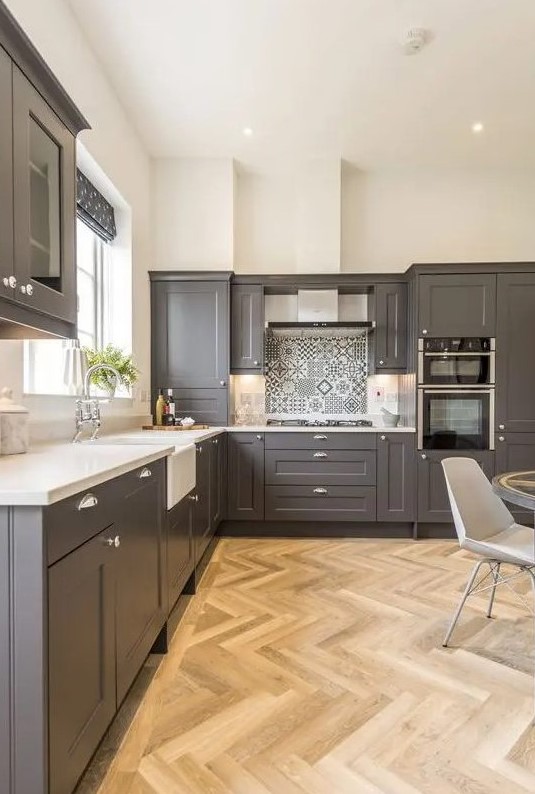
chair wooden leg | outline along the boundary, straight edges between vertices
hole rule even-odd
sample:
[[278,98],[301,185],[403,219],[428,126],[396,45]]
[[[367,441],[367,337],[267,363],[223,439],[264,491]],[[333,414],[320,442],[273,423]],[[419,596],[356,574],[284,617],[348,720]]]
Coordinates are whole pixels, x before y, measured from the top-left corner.
[[499,575],[501,563],[497,562],[493,568],[491,564],[491,567],[494,584],[491,590],[487,615],[488,619],[492,617],[492,612],[495,596],[497,584],[499,580]]
[[479,561],[475,564],[458,607],[452,620],[443,642],[443,647],[447,647],[452,634],[459,617],[466,601],[471,592],[472,587],[478,573],[482,565],[490,565],[489,561],[485,559]]

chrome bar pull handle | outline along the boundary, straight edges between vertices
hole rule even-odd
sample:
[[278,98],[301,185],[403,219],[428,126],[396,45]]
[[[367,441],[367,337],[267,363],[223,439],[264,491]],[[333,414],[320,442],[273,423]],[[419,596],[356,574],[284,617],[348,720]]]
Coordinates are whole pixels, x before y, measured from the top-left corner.
[[149,478],[152,476],[152,472],[150,468],[144,467],[139,474],[140,479],[145,478]]
[[319,495],[324,495],[328,494],[328,492],[326,488],[321,487],[317,487],[313,489],[313,493]]
[[327,440],[328,437],[324,434],[315,434],[313,437],[314,440]]
[[315,452],[313,455],[314,458],[327,458],[328,456],[326,452]]

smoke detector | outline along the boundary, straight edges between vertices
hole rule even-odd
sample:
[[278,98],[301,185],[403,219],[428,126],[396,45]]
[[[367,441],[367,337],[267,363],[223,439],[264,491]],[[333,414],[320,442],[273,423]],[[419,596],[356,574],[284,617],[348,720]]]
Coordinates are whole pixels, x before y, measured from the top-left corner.
[[406,55],[411,55],[419,53],[430,40],[430,32],[422,28],[412,28],[407,31],[402,42],[403,49]]

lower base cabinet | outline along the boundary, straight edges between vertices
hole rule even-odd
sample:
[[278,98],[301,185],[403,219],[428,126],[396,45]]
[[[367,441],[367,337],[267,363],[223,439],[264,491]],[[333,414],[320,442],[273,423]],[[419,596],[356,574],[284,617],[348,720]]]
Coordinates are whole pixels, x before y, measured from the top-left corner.
[[[496,474],[514,471],[535,470],[535,433],[502,433],[496,436],[495,467]],[[524,510],[517,506],[507,504],[510,510],[518,523],[533,526],[534,517],[532,512]]]
[[197,444],[196,485],[195,493],[194,526],[195,565],[199,562],[220,524],[226,515],[227,505],[227,436],[223,433]]
[[49,568],[48,585],[49,619],[48,625],[49,643],[49,761],[51,794],[70,794],[107,729],[116,711],[116,664],[115,625],[116,557],[107,542],[116,536],[115,527],[111,526]]
[[329,522],[367,521],[376,521],[376,490],[374,486],[304,486],[266,486],[265,518],[269,521],[306,521]]
[[229,433],[228,444],[228,519],[233,520],[245,520],[260,521],[264,520],[264,434],[244,432]]
[[161,506],[164,500],[163,477],[152,476],[156,466],[150,465],[122,478],[127,490],[122,501],[122,507],[116,523],[116,533],[120,543],[116,553],[117,563],[116,640],[117,658],[117,701],[121,702],[129,689],[151,648],[167,617],[167,590],[166,586],[164,521]]
[[168,593],[168,612],[172,610],[182,592],[185,585],[195,567],[195,556],[193,530],[193,513],[195,497],[193,493],[188,495],[170,510],[168,514],[167,539],[167,571]]
[[416,440],[414,434],[396,433],[385,433],[378,436],[377,449],[377,521],[388,521],[412,522],[416,521]]
[[489,479],[494,475],[494,452],[486,450],[478,451],[448,451],[426,450],[418,452],[417,459],[418,481],[418,522],[452,523],[453,519],[450,507],[445,479],[441,463],[443,459],[451,457],[469,457],[475,459]]

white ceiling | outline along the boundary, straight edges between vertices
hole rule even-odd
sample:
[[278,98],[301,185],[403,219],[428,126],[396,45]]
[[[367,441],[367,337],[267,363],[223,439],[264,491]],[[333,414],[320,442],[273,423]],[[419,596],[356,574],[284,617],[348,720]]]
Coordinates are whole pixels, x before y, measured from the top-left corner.
[[[150,0],[68,0],[149,152],[155,156],[233,157],[252,165],[267,158],[294,161],[306,158],[343,157],[364,168],[431,165],[448,166],[535,166],[535,0]],[[417,56],[405,56],[399,43],[407,29],[418,25],[433,31],[433,41]],[[483,121],[485,132],[477,136],[470,131],[473,121]],[[245,125],[254,128],[251,138],[241,134]]]

